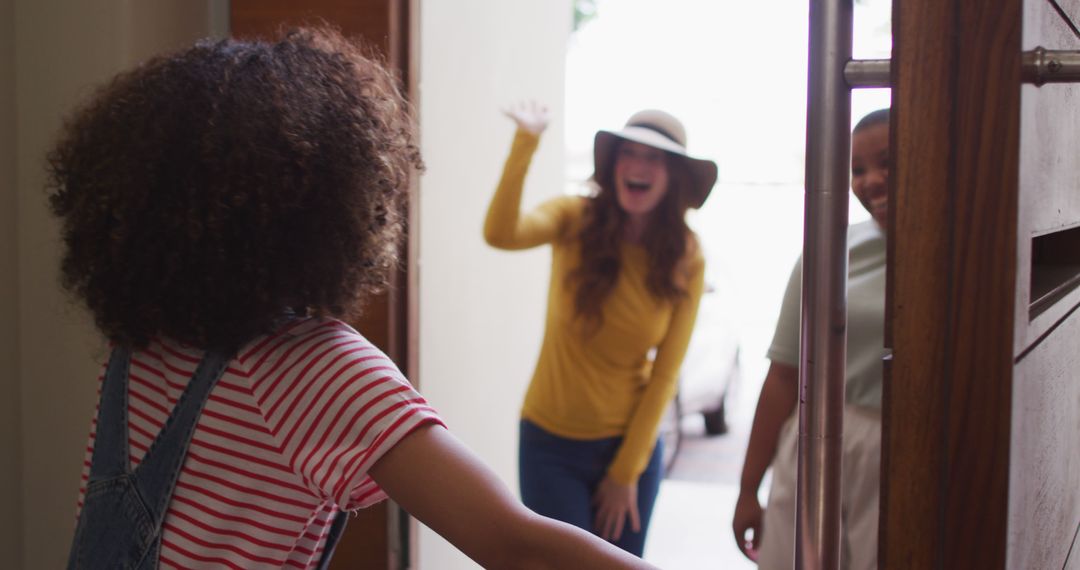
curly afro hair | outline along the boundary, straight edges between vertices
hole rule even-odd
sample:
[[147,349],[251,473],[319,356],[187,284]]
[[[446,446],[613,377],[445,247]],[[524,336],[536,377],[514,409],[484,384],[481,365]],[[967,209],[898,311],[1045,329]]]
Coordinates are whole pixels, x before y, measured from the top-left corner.
[[100,330],[116,344],[140,348],[159,335],[203,348],[233,348],[270,329],[287,313],[353,318],[366,295],[383,287],[396,262],[409,176],[422,166],[408,106],[400,94],[396,78],[375,58],[333,30],[307,28],[289,32],[273,43],[226,40],[200,43],[176,54],[158,57],[112,79],[69,119],[48,159],[50,206],[61,222],[64,248],[61,271],[63,287],[89,307]]

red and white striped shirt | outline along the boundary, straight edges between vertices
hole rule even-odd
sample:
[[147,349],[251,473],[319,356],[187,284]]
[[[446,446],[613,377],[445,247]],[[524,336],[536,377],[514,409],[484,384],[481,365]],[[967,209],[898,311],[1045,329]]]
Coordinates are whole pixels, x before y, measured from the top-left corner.
[[[196,428],[164,522],[160,567],[309,568],[319,561],[332,517],[339,510],[366,507],[386,497],[366,472],[378,459],[412,430],[429,423],[443,424],[435,412],[411,386],[387,356],[343,322],[331,319],[297,319],[274,333],[259,338],[240,349],[211,393]],[[136,467],[163,425],[202,357],[202,351],[162,339],[133,354],[129,374],[129,437],[132,466]],[[85,457],[78,507],[82,508],[96,430],[96,412]]]

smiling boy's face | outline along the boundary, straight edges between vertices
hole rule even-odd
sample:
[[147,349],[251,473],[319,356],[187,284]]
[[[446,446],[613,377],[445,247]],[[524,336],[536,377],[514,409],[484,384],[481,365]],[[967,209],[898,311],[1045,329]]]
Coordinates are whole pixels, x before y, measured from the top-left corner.
[[887,229],[888,209],[889,145],[889,124],[882,123],[867,127],[853,134],[852,139],[852,159],[851,163],[852,181],[852,191],[882,229]]

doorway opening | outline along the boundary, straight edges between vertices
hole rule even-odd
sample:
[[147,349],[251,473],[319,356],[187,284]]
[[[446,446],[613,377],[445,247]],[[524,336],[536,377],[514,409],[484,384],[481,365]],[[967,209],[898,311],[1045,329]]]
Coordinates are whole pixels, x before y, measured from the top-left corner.
[[[634,111],[656,107],[676,115],[687,127],[689,153],[716,161],[721,175],[705,207],[691,213],[690,222],[705,248],[707,289],[683,372],[685,391],[719,393],[724,408],[720,427],[715,415],[687,414],[676,424],[683,441],[660,491],[645,552],[646,559],[662,567],[686,568],[720,564],[728,568],[756,568],[738,550],[730,528],[742,464],[759,391],[769,363],[765,358],[790,272],[802,247],[808,8],[804,1],[737,3],[690,0],[575,0],[575,26],[567,51],[565,147],[567,192],[578,193],[591,173],[593,136],[598,129],[618,128]],[[862,59],[891,57],[891,0],[855,0],[854,58]],[[853,123],[872,110],[889,106],[889,89],[855,90],[852,95]],[[852,197],[851,223],[862,222],[869,217]],[[731,358],[716,358],[734,351],[736,371],[731,369]]]

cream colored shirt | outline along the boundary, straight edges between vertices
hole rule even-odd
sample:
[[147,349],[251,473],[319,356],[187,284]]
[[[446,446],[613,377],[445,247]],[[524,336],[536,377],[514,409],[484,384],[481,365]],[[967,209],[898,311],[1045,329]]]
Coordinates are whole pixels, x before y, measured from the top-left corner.
[[[884,329],[886,262],[886,242],[882,229],[873,220],[850,226],[848,233],[848,250],[849,254],[846,377],[846,403],[880,410],[883,378],[882,359],[886,353],[884,346]],[[770,360],[798,367],[800,331],[801,287],[801,257],[792,272],[784,297],[773,341],[767,353]]]

